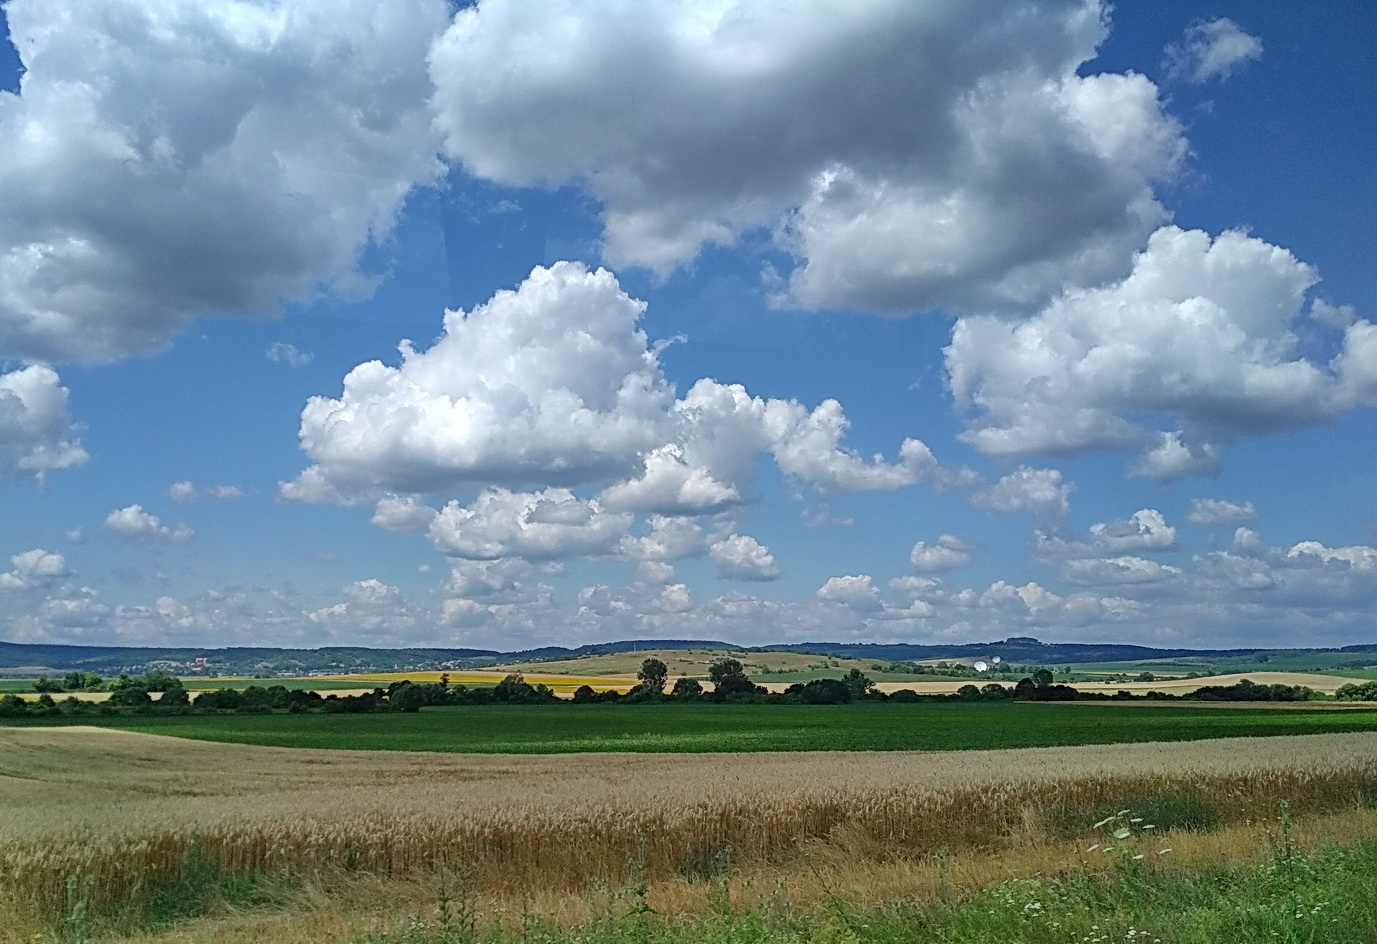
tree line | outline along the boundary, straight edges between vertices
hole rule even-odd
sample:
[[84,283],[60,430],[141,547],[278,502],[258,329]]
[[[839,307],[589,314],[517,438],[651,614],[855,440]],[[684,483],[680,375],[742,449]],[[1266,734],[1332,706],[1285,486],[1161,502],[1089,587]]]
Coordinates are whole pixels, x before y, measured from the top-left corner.
[[[92,673],[71,673],[62,681],[79,683],[80,688],[61,688],[58,692],[110,691],[110,698],[100,704],[70,696],[60,702],[47,690],[33,704],[12,693],[0,697],[0,718],[136,713],[302,712],[363,713],[382,711],[418,712],[422,707],[498,704],[548,704],[564,702],[548,685],[528,683],[520,673],[512,673],[490,688],[449,684],[447,675],[434,684],[403,680],[356,695],[323,694],[276,685],[206,690],[192,698],[180,680],[163,671],[141,676],[122,676],[108,683],[73,677]],[[952,694],[922,694],[906,688],[886,695],[858,668],[838,678],[820,678],[788,686],[783,692],[773,694],[750,680],[740,660],[721,658],[708,667],[709,690],[695,678],[679,677],[670,687],[668,666],[656,657],[643,661],[635,686],[627,693],[581,685],[573,694],[572,703],[788,703],[831,705],[863,701],[882,702],[1117,701],[1134,700],[1304,701],[1325,697],[1304,686],[1260,685],[1246,679],[1229,686],[1206,686],[1182,696],[1153,691],[1140,696],[1129,692],[1087,692],[1054,682],[1052,672],[1041,668],[1010,686],[994,682],[980,686],[965,684]],[[1377,682],[1340,687],[1337,698],[1377,702]]]

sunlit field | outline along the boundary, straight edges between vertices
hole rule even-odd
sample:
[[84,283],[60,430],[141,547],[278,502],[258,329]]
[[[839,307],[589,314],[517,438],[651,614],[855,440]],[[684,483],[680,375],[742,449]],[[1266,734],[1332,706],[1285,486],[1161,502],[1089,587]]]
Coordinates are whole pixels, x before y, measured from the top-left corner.
[[968,895],[999,879],[1071,868],[1112,869],[1118,859],[1083,852],[1099,838],[1095,821],[1124,808],[1155,828],[1132,839],[1157,869],[1189,867],[1227,853],[1244,863],[1261,853],[1283,807],[1307,842],[1338,833],[1350,840],[1377,830],[1369,805],[1377,799],[1377,733],[953,753],[618,755],[487,757],[282,749],[216,744],[86,728],[0,730],[0,801],[10,813],[0,826],[4,926],[11,941],[71,932],[74,907],[85,933],[107,936],[177,924],[181,940],[357,941],[368,920],[399,919],[398,907],[433,917],[437,894],[468,895],[490,923],[522,913],[554,924],[588,922],[606,898],[623,914],[639,900],[658,914],[710,915],[726,895],[742,907],[825,908],[827,894],[841,889],[856,908],[895,896]]

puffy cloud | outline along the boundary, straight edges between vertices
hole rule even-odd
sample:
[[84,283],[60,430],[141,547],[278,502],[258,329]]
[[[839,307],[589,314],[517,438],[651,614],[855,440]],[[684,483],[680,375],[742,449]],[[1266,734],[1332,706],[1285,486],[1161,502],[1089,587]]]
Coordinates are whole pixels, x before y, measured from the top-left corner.
[[1160,582],[1179,575],[1183,572],[1178,568],[1135,556],[1124,555],[1112,558],[1100,558],[1078,559],[1067,561],[1062,568],[1062,575],[1068,582],[1086,585],[1125,584]]
[[923,572],[939,572],[954,569],[970,561],[972,556],[970,544],[952,535],[944,534],[933,545],[920,541],[915,544],[910,554],[910,562],[914,569]]
[[1034,534],[1035,553],[1041,558],[1102,558],[1137,552],[1173,550],[1177,545],[1177,532],[1156,509],[1141,509],[1126,519],[1119,519],[1093,524],[1084,539],[1070,539],[1039,531]]
[[717,568],[718,575],[725,579],[762,582],[777,579],[782,573],[775,559],[768,549],[752,537],[733,533],[712,543],[709,549],[710,556]]
[[1220,470],[1223,450],[1216,444],[1209,442],[1184,442],[1181,431],[1166,431],[1149,438],[1149,443],[1141,456],[1129,467],[1129,474],[1136,477],[1147,477],[1166,482],[1188,477],[1214,475]]
[[288,5],[272,0],[210,5],[154,3],[149,0],[17,0],[5,5],[13,40],[24,62],[20,95],[0,91],[0,136],[7,142],[0,191],[0,355],[50,361],[99,361],[161,349],[191,317],[204,313],[262,314],[285,298],[306,298],[324,287],[355,295],[369,286],[356,270],[361,249],[389,234],[403,200],[414,185],[434,182],[441,172],[427,106],[426,50],[448,15],[444,0],[301,0]]
[[104,520],[104,526],[116,536],[129,540],[143,542],[184,542],[194,536],[194,531],[184,523],[172,527],[162,524],[159,518],[145,511],[141,505],[133,504],[124,508],[111,511]]
[[265,356],[269,361],[294,368],[306,366],[313,361],[314,356],[311,352],[302,350],[289,343],[283,342],[274,342],[265,350]]
[[1352,570],[1369,571],[1377,570],[1377,549],[1365,545],[1331,548],[1315,541],[1304,541],[1294,545],[1285,553],[1288,559],[1301,561],[1312,559]]
[[936,578],[909,576],[902,576],[891,579],[888,583],[889,587],[897,594],[907,600],[918,600],[941,597],[944,593],[942,581]]
[[1257,37],[1250,35],[1231,19],[1221,17],[1212,20],[1195,22],[1188,26],[1181,42],[1167,47],[1164,68],[1171,79],[1183,79],[1194,84],[1202,84],[1214,78],[1225,79],[1241,64],[1260,58],[1263,51],[1262,41]]
[[1185,147],[1178,126],[1163,113],[1153,84],[1139,75],[1078,74],[1107,32],[1098,0],[1042,0],[1016,5],[987,0],[942,7],[900,2],[857,4],[833,0],[801,8],[761,1],[623,4],[614,0],[566,0],[539,7],[513,0],[487,0],[461,11],[430,54],[438,122],[448,153],[474,175],[515,186],[576,183],[602,203],[606,258],[614,265],[638,264],[663,271],[690,261],[704,245],[730,245],[752,230],[772,229],[776,244],[797,259],[786,293],[798,304],[908,312],[936,307],[1036,302],[1069,276],[1091,282],[1119,273],[1129,252],[1165,214],[1152,195],[1153,183],[1172,176]]
[[1359,320],[1333,341],[1339,352],[1328,364],[1302,356],[1298,328],[1321,333],[1326,328],[1304,313],[1305,294],[1317,279],[1313,269],[1280,248],[1233,230],[1213,239],[1203,232],[1166,227],[1155,232],[1125,280],[1093,289],[1069,289],[1031,319],[1017,323],[984,316],[958,319],[946,355],[951,390],[970,418],[963,439],[990,455],[1067,454],[1131,447],[1148,449],[1136,471],[1166,479],[1213,470],[1220,447],[1233,440],[1326,421],[1377,394],[1377,326]]
[[531,561],[611,553],[632,522],[632,515],[605,511],[596,500],[580,501],[569,490],[553,488],[534,493],[522,493],[496,488],[483,491],[471,507],[464,507],[456,501],[449,502],[432,520],[427,534],[436,549],[455,557],[479,560],[520,557]]
[[346,585],[342,592],[352,602],[361,606],[377,607],[395,603],[400,600],[401,594],[397,587],[387,584],[375,578],[366,578]]
[[[68,408],[68,390],[60,384],[58,373],[43,365],[31,365],[8,373],[0,373],[0,485],[27,476],[42,482],[48,472],[84,464],[90,458],[80,442]],[[0,103],[6,93],[0,92]]]
[[385,493],[412,494],[454,489],[476,481],[511,488],[527,483],[554,487],[610,482],[598,500],[606,511],[696,515],[717,511],[747,499],[761,452],[771,453],[782,472],[817,489],[838,492],[894,489],[918,483],[939,470],[923,442],[905,439],[895,463],[876,455],[867,460],[842,444],[849,421],[837,401],[825,400],[811,411],[798,401],[752,397],[743,387],[701,378],[678,400],[639,324],[644,304],[629,297],[610,273],[565,262],[535,269],[516,291],[502,291],[470,313],[447,312],[442,337],[426,352],[404,343],[399,367],[369,361],[348,373],[340,399],[313,397],[302,412],[301,445],[314,464],[280,488],[285,498],[352,503]]
[[1235,530],[1232,542],[1232,548],[1237,553],[1245,554],[1257,551],[1262,545],[1261,536],[1255,531],[1246,527],[1240,527]]
[[824,602],[841,604],[862,610],[877,610],[881,608],[879,592],[869,575],[830,577],[815,593],[815,597]]
[[58,553],[36,548],[16,554],[11,557],[12,570],[0,573],[0,590],[22,590],[44,585],[58,578],[66,576],[70,573],[65,558]]
[[1029,512],[1054,516],[1066,514],[1069,509],[1069,497],[1072,486],[1063,482],[1061,471],[1054,469],[1038,469],[1022,466],[990,485],[978,484],[971,493],[971,500],[976,506],[1003,513]]
[[651,600],[649,605],[654,610],[665,613],[674,614],[680,614],[688,612],[693,608],[692,596],[686,584],[681,583],[664,586],[656,597]]
[[378,501],[371,522],[375,526],[396,533],[407,533],[422,532],[427,531],[438,513],[415,496],[400,496],[388,494]]
[[620,554],[629,559],[645,562],[666,561],[701,555],[706,547],[706,540],[699,525],[691,519],[658,515],[651,515],[648,520],[649,532],[641,536],[627,535],[620,540],[618,547]]
[[399,492],[428,492],[471,482],[578,484],[630,471],[640,455],[662,442],[662,425],[672,393],[637,323],[645,305],[627,296],[607,270],[591,272],[574,263],[558,263],[549,269],[537,267],[517,291],[503,291],[470,312],[446,312],[442,337],[427,351],[416,351],[408,341],[401,345],[402,363],[394,369],[374,360],[356,367],[345,378],[342,398],[312,397],[302,413],[300,436],[303,450],[317,463],[316,470],[336,489],[356,492],[376,488]]
[[662,561],[646,560],[637,565],[637,580],[641,583],[649,585],[668,585],[675,579],[676,573],[673,566]]
[[1013,585],[1001,580],[992,584],[978,598],[979,606],[996,607],[1020,606],[1033,613],[1054,608],[1061,604],[1063,598],[1034,582],[1030,582],[1021,586]]
[[535,564],[516,558],[493,560],[452,560],[450,575],[439,591],[447,598],[462,598],[481,602],[488,605],[499,604],[526,603],[548,594],[548,585],[530,582],[540,577],[557,573],[561,566],[554,563]]
[[1204,498],[1198,498],[1193,500],[1185,519],[1190,523],[1200,525],[1212,525],[1233,524],[1251,520],[1256,517],[1256,509],[1251,502],[1235,502],[1227,500]]
[[1115,520],[1091,525],[1089,529],[1092,543],[1095,550],[1113,554],[1137,551],[1168,550],[1176,547],[1176,529],[1168,525],[1162,513],[1154,509],[1141,509],[1125,520]]
[[680,514],[700,514],[721,510],[740,501],[742,497],[735,487],[718,482],[704,469],[691,466],[685,459],[683,448],[676,444],[668,444],[657,448],[646,456],[644,472],[639,478],[615,484],[604,491],[600,497],[604,505],[613,510],[636,510]]

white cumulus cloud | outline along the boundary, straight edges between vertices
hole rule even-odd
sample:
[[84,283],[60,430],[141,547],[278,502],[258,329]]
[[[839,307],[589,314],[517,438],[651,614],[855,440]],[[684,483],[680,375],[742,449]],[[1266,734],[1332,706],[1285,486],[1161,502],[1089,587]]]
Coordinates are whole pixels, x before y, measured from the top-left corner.
[[1029,512],[1052,516],[1063,515],[1069,510],[1069,498],[1072,486],[1064,482],[1060,470],[1047,468],[1033,468],[1022,466],[990,485],[978,484],[971,493],[971,500],[976,506],[1003,513]]
[[821,601],[846,605],[861,610],[877,610],[881,608],[878,588],[874,586],[871,576],[867,575],[831,576],[815,593],[815,597]]
[[596,500],[579,500],[567,489],[552,488],[533,493],[514,492],[499,488],[484,490],[470,508],[451,500],[434,518],[427,531],[434,547],[454,557],[482,560],[516,557],[534,561],[612,553],[632,522],[631,514],[607,512]]
[[0,572],[0,590],[22,590],[44,585],[70,573],[66,560],[61,554],[38,548],[14,554],[11,558],[12,569],[7,572]]
[[62,386],[57,373],[45,365],[31,365],[8,373],[0,373],[0,484],[23,478],[33,478],[41,483],[49,472],[83,464],[90,458],[82,446],[68,407],[68,390]]
[[0,136],[7,144],[0,185],[0,355],[50,361],[100,361],[162,349],[190,318],[203,313],[259,314],[274,310],[280,299],[308,298],[324,286],[352,296],[368,289],[369,280],[357,271],[361,250],[389,234],[404,198],[415,185],[434,182],[442,171],[427,104],[426,50],[448,17],[444,0],[246,0],[230,4],[165,3],[152,0],[16,0],[5,5],[11,34],[24,66],[20,95],[0,91]]
[[140,504],[133,504],[124,508],[111,511],[104,520],[104,526],[115,535],[128,540],[144,542],[184,542],[194,536],[194,531],[185,524],[179,524],[174,527],[165,525],[154,515],[144,510]]
[[717,568],[718,575],[725,579],[762,582],[777,579],[782,573],[774,557],[767,548],[750,536],[733,533],[711,544],[709,550],[710,557]]
[[972,546],[967,542],[950,534],[944,534],[934,543],[930,544],[920,541],[915,544],[910,553],[910,562],[915,570],[926,573],[939,572],[954,569],[970,561],[972,557]]
[[1204,232],[1165,227],[1155,232],[1126,279],[1095,289],[1070,289],[1031,319],[1016,322],[981,316],[958,319],[946,355],[951,390],[969,420],[963,439],[992,456],[1075,453],[1137,447],[1146,451],[1137,471],[1165,479],[1206,472],[1216,467],[1219,449],[1234,439],[1323,422],[1377,395],[1377,327],[1363,320],[1349,325],[1340,337],[1327,331],[1336,354],[1328,362],[1305,356],[1298,330],[1327,330],[1305,312],[1305,296],[1318,276],[1286,250],[1234,230],[1213,238]]
[[442,337],[426,352],[403,342],[401,364],[394,368],[373,360],[348,373],[341,398],[313,397],[302,412],[299,440],[314,464],[280,488],[284,497],[312,501],[376,501],[383,495],[451,491],[475,482],[506,488],[607,483],[599,499],[604,511],[691,515],[715,512],[754,497],[751,487],[760,453],[769,453],[784,474],[821,491],[895,490],[924,480],[939,470],[928,447],[916,439],[903,440],[897,461],[859,455],[843,445],[848,421],[840,404],[829,398],[811,410],[796,400],[753,398],[742,386],[701,378],[678,400],[639,321],[645,305],[627,295],[611,273],[565,262],[535,269],[516,291],[502,291],[470,312],[447,312]]
[[829,0],[800,7],[761,0],[628,4],[612,0],[567,0],[535,5],[517,0],[489,0],[462,10],[431,52],[436,114],[448,154],[477,176],[513,186],[576,184],[602,203],[605,258],[612,264],[668,269],[687,263],[706,245],[731,245],[753,231],[767,231],[796,262],[785,292],[797,304],[908,312],[942,306],[1033,304],[1069,277],[1088,283],[1120,273],[1131,249],[1166,215],[1152,193],[1155,182],[1171,178],[1185,149],[1179,127],[1163,111],[1154,85],[1138,74],[1080,74],[1108,30],[1099,0],[1036,0],[1016,5],[990,0],[938,6],[893,0],[871,4]]

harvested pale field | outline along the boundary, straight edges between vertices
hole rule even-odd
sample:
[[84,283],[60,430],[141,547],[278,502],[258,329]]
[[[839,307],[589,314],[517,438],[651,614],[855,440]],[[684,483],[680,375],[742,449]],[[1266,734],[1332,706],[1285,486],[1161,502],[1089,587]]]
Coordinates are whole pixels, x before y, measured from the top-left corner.
[[542,674],[569,674],[589,676],[620,676],[634,679],[644,659],[655,658],[665,662],[671,676],[705,677],[712,663],[723,658],[731,658],[741,662],[748,674],[820,670],[842,674],[854,667],[868,672],[877,661],[792,652],[747,652],[707,648],[701,649],[655,649],[623,652],[552,661],[517,662],[498,666],[500,670]]
[[1012,850],[1083,833],[1091,821],[1118,808],[1140,809],[1166,826],[1200,827],[1271,818],[1284,798],[1302,815],[1363,808],[1377,793],[1377,733],[953,753],[633,755],[457,755],[299,750],[205,743],[88,728],[0,730],[0,804],[10,813],[0,821],[0,887],[11,908],[61,909],[67,877],[79,876],[95,909],[119,902],[149,882],[176,878],[191,866],[259,876],[307,876],[339,872],[398,879],[445,864],[464,867],[485,892],[580,893],[596,882],[623,884],[641,875],[657,881],[713,874],[727,857],[733,869],[781,868],[828,847],[865,848],[868,856],[916,862],[939,852]]
[[1362,683],[1365,679],[1297,672],[1250,671],[1246,672],[1187,679],[1165,679],[1149,682],[1076,682],[1075,686],[1078,690],[1107,692],[1124,691],[1140,694],[1153,690],[1165,693],[1181,695],[1208,686],[1230,686],[1246,678],[1259,685],[1281,684],[1291,686],[1299,685],[1327,694],[1334,694],[1343,684]]

